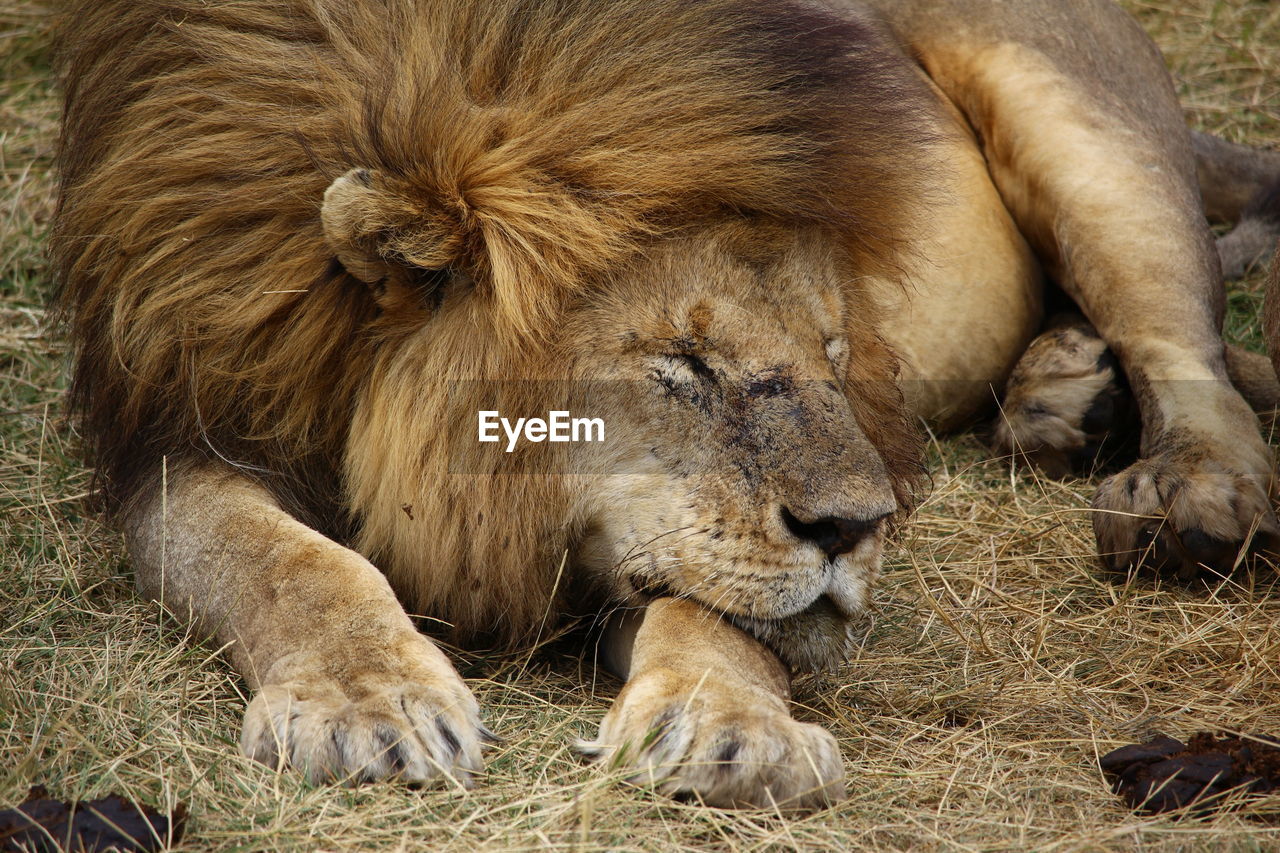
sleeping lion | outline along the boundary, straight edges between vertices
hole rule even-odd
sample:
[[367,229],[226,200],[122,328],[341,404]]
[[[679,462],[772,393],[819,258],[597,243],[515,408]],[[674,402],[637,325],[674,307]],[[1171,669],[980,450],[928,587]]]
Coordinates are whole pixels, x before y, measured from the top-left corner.
[[[408,614],[427,618],[449,642],[526,646],[554,624],[581,617],[600,626],[601,659],[626,682],[586,753],[629,767],[636,779],[716,805],[810,807],[842,796],[844,766],[834,737],[789,715],[789,674],[841,663],[878,572],[887,531],[910,510],[924,483],[918,423],[949,430],[988,416],[1004,394],[994,444],[1053,473],[1090,469],[1133,412],[1138,458],[1100,484],[1093,507],[1100,557],[1112,569],[1224,573],[1280,533],[1270,502],[1273,457],[1232,377],[1272,389],[1275,375],[1258,358],[1224,350],[1222,271],[1204,212],[1237,219],[1280,173],[1280,159],[1188,133],[1157,49],[1107,0],[833,0],[240,0],[79,0],[66,15],[61,58],[66,93],[61,192],[53,249],[75,350],[73,405],[141,589],[218,641],[254,691],[240,738],[246,755],[318,780],[473,780],[482,770],[483,712],[448,659]],[[1048,295],[1064,293],[1075,310],[1046,324]],[[587,441],[565,423],[600,424]]]

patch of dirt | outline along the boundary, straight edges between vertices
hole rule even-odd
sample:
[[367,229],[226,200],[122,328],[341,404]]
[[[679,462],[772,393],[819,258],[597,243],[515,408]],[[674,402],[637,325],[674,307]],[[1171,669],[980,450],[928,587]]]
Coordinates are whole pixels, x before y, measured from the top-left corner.
[[1194,805],[1199,812],[1220,807],[1227,792],[1237,790],[1251,794],[1264,794],[1280,791],[1280,740],[1263,736],[1238,737],[1197,731],[1185,744],[1171,737],[1159,736],[1148,742],[1119,748],[1099,758],[1101,769],[1112,781],[1112,787],[1132,808],[1149,813],[1167,812]]
[[109,850],[128,851],[156,851],[178,842],[182,835],[185,819],[185,807],[179,804],[172,815],[165,815],[145,805],[136,804],[116,795],[90,801],[69,803],[49,797],[44,787],[36,786],[31,789],[26,800],[15,809],[0,812],[0,851],[74,851],[86,853]]

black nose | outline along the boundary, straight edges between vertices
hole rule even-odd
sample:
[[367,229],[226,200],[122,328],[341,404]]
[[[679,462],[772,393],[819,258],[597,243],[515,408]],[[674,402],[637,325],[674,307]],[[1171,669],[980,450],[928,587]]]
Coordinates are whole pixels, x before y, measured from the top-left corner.
[[786,506],[781,509],[782,518],[789,531],[799,539],[816,544],[831,560],[851,551],[861,542],[868,537],[874,535],[886,515],[865,519],[844,518],[833,516],[823,517],[811,522],[800,521]]

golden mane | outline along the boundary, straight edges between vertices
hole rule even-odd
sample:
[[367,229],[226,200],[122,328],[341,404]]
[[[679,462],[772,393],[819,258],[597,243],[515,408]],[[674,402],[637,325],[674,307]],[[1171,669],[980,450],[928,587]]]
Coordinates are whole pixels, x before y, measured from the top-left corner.
[[61,61],[66,97],[60,202],[52,246],[76,353],[72,399],[84,418],[84,435],[112,500],[126,499],[165,456],[215,455],[256,470],[296,510],[317,521],[342,506],[337,471],[350,426],[353,401],[387,336],[399,333],[369,287],[337,263],[319,215],[326,188],[351,169],[370,169],[379,190],[348,224],[371,259],[412,271],[443,268],[465,271],[502,331],[492,346],[515,349],[550,329],[561,303],[653,240],[702,217],[732,213],[828,227],[846,235],[858,269],[877,272],[907,224],[899,198],[915,190],[907,151],[919,144],[901,71],[878,24],[796,3],[735,0],[458,0],[243,2],[82,0],[66,13]]

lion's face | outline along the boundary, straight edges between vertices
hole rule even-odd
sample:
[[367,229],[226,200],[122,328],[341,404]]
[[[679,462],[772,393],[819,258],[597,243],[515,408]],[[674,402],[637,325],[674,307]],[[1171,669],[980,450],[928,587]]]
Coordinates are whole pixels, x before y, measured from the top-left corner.
[[[498,629],[515,638],[541,622],[561,586],[557,566],[568,549],[575,569],[566,580],[585,581],[609,602],[637,604],[658,595],[687,596],[725,615],[762,640],[796,668],[823,668],[844,659],[854,619],[878,570],[887,517],[907,503],[918,450],[896,383],[894,358],[875,333],[876,312],[835,258],[829,238],[777,226],[741,223],[712,226],[657,242],[638,257],[609,271],[561,308],[553,332],[519,349],[502,345],[484,289],[457,275],[444,284],[435,313],[393,317],[406,300],[388,302],[388,328],[409,330],[382,351],[384,361],[363,392],[347,457],[352,504],[361,510],[360,546],[423,613],[447,613],[461,636]],[[556,410],[605,422],[605,441],[567,443],[527,440],[513,446],[477,440],[478,413],[500,411],[503,417],[539,417]]]
[[807,668],[831,665],[844,657],[852,617],[859,612],[879,566],[886,520],[898,508],[886,463],[864,432],[847,395],[856,395],[848,366],[867,342],[850,340],[849,289],[819,242],[793,238],[745,246],[744,235],[721,232],[675,243],[654,254],[609,288],[607,295],[579,313],[574,324],[581,354],[576,377],[612,380],[602,474],[585,483],[586,525],[578,561],[604,582],[613,599],[633,602],[661,594],[690,597],[718,611],[770,644],[791,664]]

